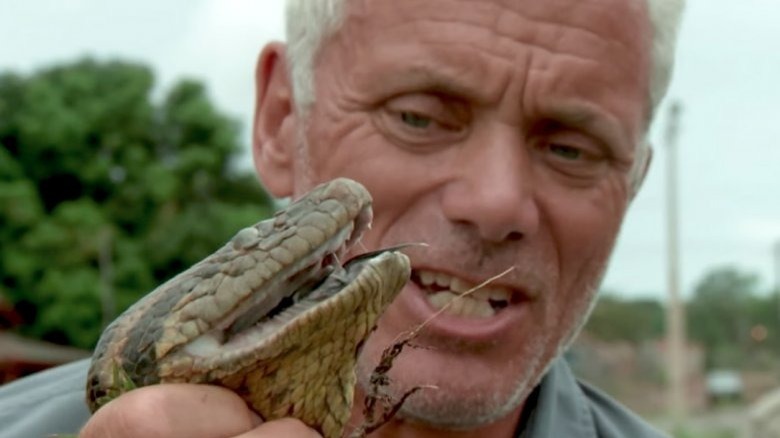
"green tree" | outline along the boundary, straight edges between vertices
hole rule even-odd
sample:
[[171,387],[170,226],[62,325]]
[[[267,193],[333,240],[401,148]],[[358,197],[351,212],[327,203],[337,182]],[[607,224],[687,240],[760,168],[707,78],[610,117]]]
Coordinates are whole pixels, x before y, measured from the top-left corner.
[[158,103],[152,97],[154,78],[148,67],[128,62],[99,62],[88,59],[23,76],[11,73],[0,74],[0,293],[12,301],[30,323],[21,330],[28,335],[87,348],[94,344],[103,323],[161,282],[201,259],[226,241],[237,230],[270,214],[271,202],[252,175],[236,171],[233,162],[241,149],[238,124],[215,109],[201,83],[186,79],[173,86]]
[[658,339],[663,336],[664,318],[664,311],[661,303],[653,299],[625,299],[611,293],[602,293],[584,329],[586,331],[597,338],[608,341],[626,341],[637,344],[644,341]]
[[688,332],[690,337],[704,346],[707,352],[707,364],[708,368],[719,367],[738,368],[745,359],[746,349],[750,342],[750,332],[755,322],[750,310],[756,296],[758,281],[757,275],[741,272],[736,267],[726,266],[711,270],[700,280],[688,305]]
[[749,299],[747,306],[747,311],[750,330],[747,348],[748,352],[747,357],[750,361],[748,365],[755,368],[762,368],[775,371],[780,369],[780,295],[777,291],[765,294],[759,293]]

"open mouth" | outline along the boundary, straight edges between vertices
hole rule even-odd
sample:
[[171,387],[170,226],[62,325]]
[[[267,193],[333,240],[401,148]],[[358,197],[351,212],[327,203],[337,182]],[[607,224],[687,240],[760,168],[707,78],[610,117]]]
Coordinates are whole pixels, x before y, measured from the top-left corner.
[[362,225],[363,220],[358,220],[354,223],[349,223],[308,255],[294,262],[263,284],[261,292],[252,293],[249,298],[230,312],[211,330],[190,341],[183,349],[186,354],[198,357],[212,357],[218,351],[224,355],[226,351],[240,352],[256,348],[292,321],[317,305],[336,295],[357,277],[372,258],[368,256],[357,256],[341,266],[341,261],[349,248],[357,241],[366,227]]
[[438,310],[444,309],[442,313],[469,318],[485,319],[493,316],[510,305],[519,302],[520,298],[511,289],[501,286],[487,285],[472,291],[477,285],[456,277],[439,272],[421,269],[414,269],[412,273],[411,279],[420,289],[426,293],[426,299],[433,309]]

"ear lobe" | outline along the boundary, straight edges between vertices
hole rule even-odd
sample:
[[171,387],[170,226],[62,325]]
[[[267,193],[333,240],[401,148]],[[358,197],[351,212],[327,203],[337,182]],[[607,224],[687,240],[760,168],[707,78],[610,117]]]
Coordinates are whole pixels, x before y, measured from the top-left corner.
[[293,188],[293,161],[295,157],[295,136],[296,116],[293,110],[292,95],[292,88],[285,55],[285,46],[281,43],[275,42],[266,45],[259,56],[255,73],[255,112],[253,122],[253,142],[252,151],[255,168],[261,181],[269,192],[276,197],[291,196]]

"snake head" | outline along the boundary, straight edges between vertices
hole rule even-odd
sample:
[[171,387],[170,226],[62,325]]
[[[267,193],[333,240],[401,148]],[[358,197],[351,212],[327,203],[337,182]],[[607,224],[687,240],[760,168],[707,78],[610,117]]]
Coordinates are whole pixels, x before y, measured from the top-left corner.
[[[336,435],[348,417],[354,383],[354,361],[360,346],[373,328],[378,317],[406,283],[410,274],[409,260],[402,252],[391,249],[359,256],[341,267],[340,261],[371,223],[371,197],[364,187],[353,181],[341,178],[319,186],[272,217],[240,231],[221,249],[151,292],[125,312],[105,330],[95,350],[87,384],[88,404],[94,412],[106,401],[134,387],[171,382],[205,383],[223,385],[236,391],[265,419],[294,415],[331,437]],[[321,398],[312,396],[322,387]]]

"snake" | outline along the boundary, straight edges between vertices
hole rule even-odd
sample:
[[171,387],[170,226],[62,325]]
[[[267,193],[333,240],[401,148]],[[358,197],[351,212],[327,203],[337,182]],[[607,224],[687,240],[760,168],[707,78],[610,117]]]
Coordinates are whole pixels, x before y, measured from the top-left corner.
[[87,404],[92,413],[119,396],[141,386],[171,383],[189,383],[219,385],[235,392],[265,421],[294,416],[327,438],[342,437],[350,415],[356,381],[355,365],[363,343],[375,327],[378,319],[409,279],[411,269],[408,257],[395,247],[359,255],[342,263],[348,253],[354,253],[362,234],[371,226],[373,198],[362,184],[346,178],[338,178],[319,185],[266,220],[240,230],[223,247],[142,297],[105,328],[95,348],[87,377]]

